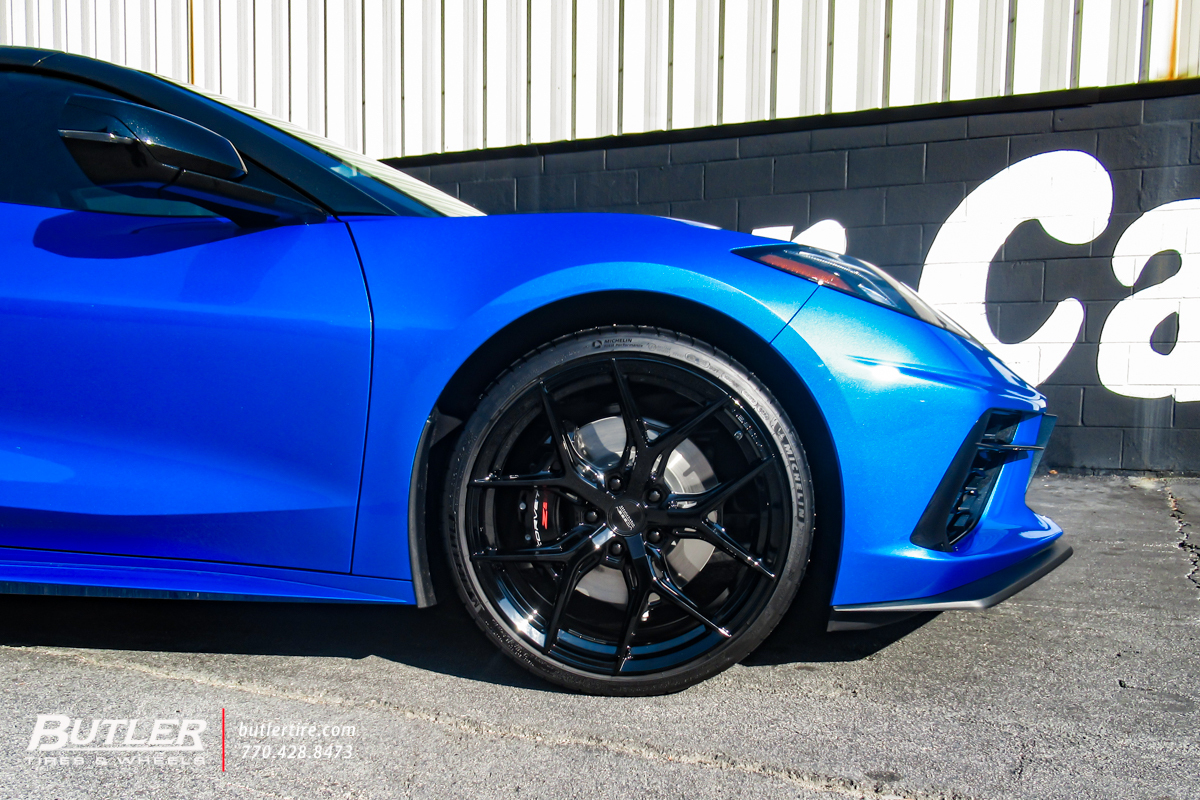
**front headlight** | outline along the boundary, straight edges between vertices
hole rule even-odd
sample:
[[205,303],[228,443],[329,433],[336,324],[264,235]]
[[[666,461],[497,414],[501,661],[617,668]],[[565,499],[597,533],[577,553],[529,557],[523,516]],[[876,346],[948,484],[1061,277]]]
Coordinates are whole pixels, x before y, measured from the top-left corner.
[[895,279],[879,268],[862,260],[794,243],[755,246],[733,249],[733,253],[887,308],[947,330],[974,342],[975,338],[952,320],[932,307],[907,285]]

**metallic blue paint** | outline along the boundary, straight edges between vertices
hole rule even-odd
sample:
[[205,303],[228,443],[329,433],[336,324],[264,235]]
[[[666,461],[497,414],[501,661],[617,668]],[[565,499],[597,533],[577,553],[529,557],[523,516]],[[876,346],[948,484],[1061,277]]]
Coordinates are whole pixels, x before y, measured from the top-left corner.
[[0,592],[4,593],[239,600],[397,603],[413,604],[415,600],[411,581],[381,579],[307,570],[274,568],[234,564],[212,564],[183,560],[139,558],[62,552],[48,559],[45,551],[3,548],[0,552]]
[[487,340],[517,318],[560,299],[613,290],[652,291],[688,299],[737,318],[767,342],[779,332],[817,287],[812,284],[729,253],[729,249],[762,241],[745,234],[710,230],[671,220],[639,216],[582,214],[478,217],[433,219],[360,217],[348,221],[362,257],[375,315],[375,360],[369,431],[354,566],[355,574],[405,578],[411,577],[407,539],[408,489],[421,428],[450,377]]
[[[1,581],[66,586],[107,586],[138,593],[180,592],[235,596],[413,603],[407,530],[408,496],[420,430],[450,378],[479,347],[521,316],[563,299],[613,290],[648,291],[684,298],[736,318],[787,359],[813,395],[835,442],[847,510],[834,604],[926,597],[961,585],[1022,559],[1061,533],[1023,504],[1030,459],[1008,464],[978,529],[949,553],[918,548],[907,538],[971,425],[989,408],[1044,411],[1044,399],[980,347],[933,326],[736,256],[729,251],[760,239],[646,216],[572,215],[455,218],[367,217],[244,233],[218,219],[167,220],[6,206],[0,208],[0,236],[10,268],[0,274],[0,337],[24,346],[0,351],[0,369],[10,389],[0,407]],[[1033,443],[1037,418],[1020,427],[1017,443]]]
[[[832,290],[820,288],[773,343],[799,373],[821,408],[833,437],[842,472],[845,515],[842,553],[833,598],[836,605],[927,597],[960,586],[1030,556],[1062,533],[1055,524],[1029,510],[1023,499],[1031,461],[1028,456],[1004,466],[996,489],[976,531],[947,553],[912,545],[908,538],[967,433],[984,412],[992,408],[1044,412],[1046,400],[982,347],[934,326]],[[1015,444],[1034,444],[1039,418],[1033,417],[1020,425]]]
[[[977,528],[946,553],[916,546],[908,538],[969,430],[990,408],[1031,412],[1018,429],[1016,444],[1033,444],[1046,400],[980,346],[932,325],[730,253],[765,240],[674,220],[618,215],[543,215],[443,218],[413,200],[395,203],[372,189],[374,180],[258,120],[235,120],[237,113],[144,75],[57,54],[45,62],[54,70],[92,72],[92,83],[121,82],[124,97],[147,92],[152,106],[178,103],[222,129],[265,172],[307,183],[312,198],[334,211],[397,213],[251,231],[217,217],[143,217],[0,203],[0,591],[415,603],[410,560],[409,499],[421,430],[455,372],[513,322],[561,301],[624,291],[679,298],[735,319],[791,366],[815,399],[835,452],[845,518],[833,604],[845,605],[928,597],[968,583],[1024,559],[1062,533],[1023,502],[1031,458],[1006,464]],[[31,55],[5,50],[0,60],[29,67]],[[706,322],[701,311],[691,332],[703,337]]]
[[0,204],[0,342],[0,371],[5,389],[0,399],[0,546],[349,572],[360,482],[370,376],[370,313],[361,271],[349,233],[342,222],[245,232],[218,218],[169,219],[80,212]]

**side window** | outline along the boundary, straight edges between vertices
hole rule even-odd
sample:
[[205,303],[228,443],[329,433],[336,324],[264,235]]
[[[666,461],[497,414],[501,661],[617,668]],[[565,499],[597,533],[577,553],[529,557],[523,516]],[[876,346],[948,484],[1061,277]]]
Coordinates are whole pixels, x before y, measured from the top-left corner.
[[6,145],[0,155],[0,202],[75,210],[135,215],[185,217],[212,217],[214,213],[187,202],[148,198],[136,198],[96,186],[90,182],[71,156],[58,134],[61,113],[68,98],[77,93],[124,99],[97,88],[57,78],[16,72],[0,72],[0,109],[19,110],[18,121],[14,120],[6,127]]

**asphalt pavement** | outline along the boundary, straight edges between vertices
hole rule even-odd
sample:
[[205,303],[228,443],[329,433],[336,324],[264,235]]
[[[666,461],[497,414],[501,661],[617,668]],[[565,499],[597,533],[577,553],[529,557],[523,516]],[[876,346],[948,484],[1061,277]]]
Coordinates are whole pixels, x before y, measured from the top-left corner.
[[[615,699],[575,696],[539,682],[495,653],[454,602],[429,610],[339,605],[233,603],[0,596],[0,795],[5,798],[473,798],[1031,798],[1200,799],[1200,481],[1193,479],[1049,476],[1035,481],[1030,505],[1061,523],[1075,549],[1075,556],[1044,580],[988,612],[927,615],[890,628],[801,640],[793,617],[744,663],[684,693],[659,698]],[[173,741],[181,720],[204,721],[203,748],[155,759],[128,750],[97,763],[94,751],[27,751],[39,714],[48,732],[64,717],[82,720],[75,735],[85,740],[94,721],[116,741],[142,741],[162,719],[159,741]],[[222,709],[225,721],[224,771],[221,765]]]

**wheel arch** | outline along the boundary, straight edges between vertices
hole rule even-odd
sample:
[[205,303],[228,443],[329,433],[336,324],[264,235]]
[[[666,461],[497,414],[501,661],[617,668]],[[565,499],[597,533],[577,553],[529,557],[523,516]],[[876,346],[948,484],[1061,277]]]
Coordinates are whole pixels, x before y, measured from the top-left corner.
[[[492,335],[461,364],[443,389],[421,435],[413,470],[409,509],[409,547],[415,593],[420,607],[435,604],[435,586],[444,588],[449,578],[439,546],[434,545],[442,516],[441,501],[448,460],[456,445],[458,429],[496,377],[518,359],[556,338],[590,328],[614,325],[639,325],[665,328],[695,337],[723,350],[760,378],[784,408],[802,438],[814,483],[815,531],[809,567],[797,597],[804,604],[819,608],[829,605],[841,550],[843,511],[842,477],[835,445],[824,415],[802,379],[770,342],[727,314],[692,300],[664,293],[622,290],[587,293],[555,301],[523,315]],[[824,630],[826,617],[819,615],[819,629]]]

